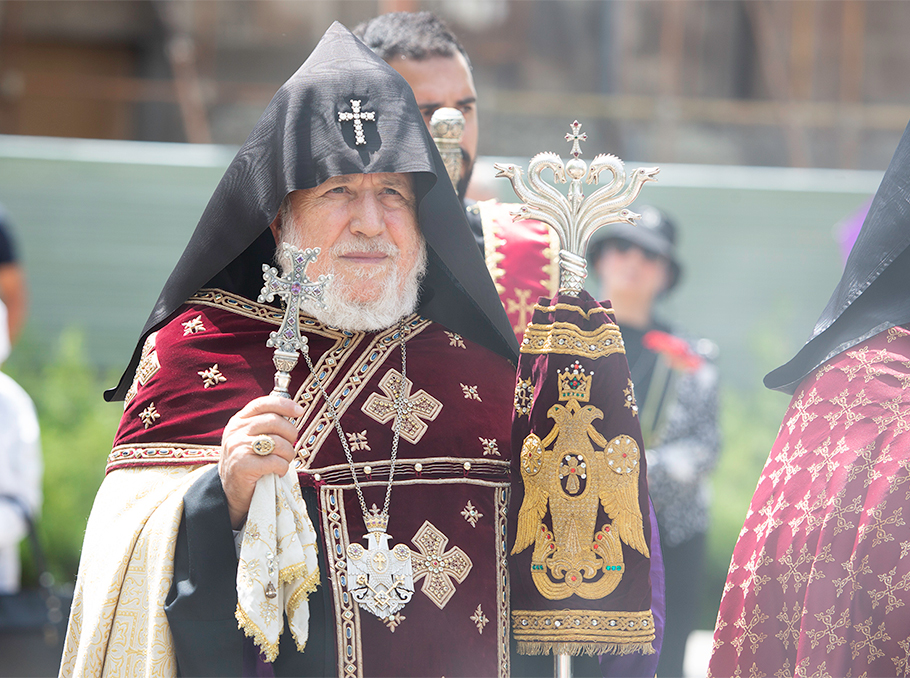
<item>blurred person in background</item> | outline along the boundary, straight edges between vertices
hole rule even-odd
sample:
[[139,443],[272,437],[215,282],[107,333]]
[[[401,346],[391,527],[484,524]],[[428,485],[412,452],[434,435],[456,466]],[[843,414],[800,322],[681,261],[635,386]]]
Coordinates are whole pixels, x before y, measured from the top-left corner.
[[25,322],[27,311],[27,291],[24,273],[18,259],[14,241],[12,237],[9,217],[4,207],[0,204],[0,300],[5,304],[8,321],[9,335],[11,342],[15,343]]
[[657,518],[666,576],[666,627],[657,674],[663,678],[682,677],[686,640],[696,624],[701,600],[701,584],[709,516],[709,477],[716,464],[720,449],[717,419],[718,373],[713,361],[718,350],[710,340],[686,341],[655,316],[655,303],[675,287],[682,271],[676,255],[677,228],[669,216],[654,207],[639,204],[634,209],[642,215],[635,226],[623,224],[607,225],[595,234],[588,251],[589,262],[597,276],[600,299],[610,300],[622,335],[634,386],[627,395],[636,401],[646,450],[649,488]]
[[[20,569],[19,542],[28,535],[28,518],[34,518],[40,510],[42,467],[38,421],[32,401],[22,388],[10,377],[0,371],[0,595],[18,592],[20,585]],[[0,300],[0,365],[9,356],[10,348],[6,307]]]
[[910,676],[910,522],[906,513],[910,487],[910,146],[910,127],[906,128],[848,258],[841,279],[819,319],[810,338],[793,359],[765,376],[765,386],[794,395],[761,475],[732,557],[717,620],[709,675]]
[[[435,112],[441,108],[453,108],[464,114],[465,128],[461,143],[463,173],[455,188],[465,207],[468,222],[485,259],[505,310],[520,341],[535,304],[540,297],[553,297],[558,285],[558,243],[546,224],[528,219],[515,222],[510,214],[518,206],[493,200],[475,201],[468,196],[477,155],[480,130],[476,91],[469,56],[457,37],[445,23],[431,12],[397,12],[378,16],[355,27],[352,32],[405,78],[412,89],[419,108],[428,127]],[[572,658],[575,677],[653,675],[658,654],[652,655],[603,656],[601,666],[597,657],[579,656]],[[659,540],[652,537],[651,578],[656,637],[654,646],[659,654],[663,629],[663,569]],[[512,674],[518,676],[552,676],[553,668],[551,657],[525,656],[512,651]],[[656,534],[656,521],[652,511],[652,534]]]
[[477,157],[479,126],[477,99],[470,60],[459,40],[444,22],[430,12],[398,12],[381,15],[354,28],[354,34],[406,79],[413,91],[422,115],[429,128],[433,114],[442,108],[457,109],[464,117],[464,132],[461,140],[462,174],[455,188],[466,209],[466,215],[474,237],[483,254],[513,328],[520,340],[538,298],[554,296],[558,282],[557,246],[553,248],[549,227],[532,219],[513,223],[510,212],[517,206],[490,200],[478,202],[467,196]]

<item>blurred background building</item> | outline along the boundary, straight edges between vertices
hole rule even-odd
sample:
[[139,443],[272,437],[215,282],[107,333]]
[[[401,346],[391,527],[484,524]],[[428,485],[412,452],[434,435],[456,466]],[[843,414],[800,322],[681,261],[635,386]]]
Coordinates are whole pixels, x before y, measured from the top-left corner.
[[[678,250],[686,270],[667,318],[682,328],[696,328],[721,347],[723,456],[716,474],[706,592],[698,625],[712,628],[735,539],[788,400],[762,388],[761,377],[801,347],[840,275],[845,250],[910,117],[910,4],[900,0],[0,0],[0,198],[10,215],[32,291],[28,325],[8,366],[37,402],[47,469],[43,531],[58,581],[73,580],[86,519],[116,426],[119,406],[101,402],[100,388],[115,384],[152,305],[227,165],[279,86],[297,69],[333,20],[349,26],[386,11],[430,9],[448,21],[471,57],[479,97],[480,147],[475,179],[492,180],[491,161],[503,155],[524,166],[537,151],[570,152],[563,138],[574,118],[583,122],[585,160],[600,152],[615,153],[631,167],[661,165],[657,184],[646,187],[641,200],[672,213],[684,233]],[[500,178],[489,189],[508,201],[511,188]]]
[[910,80],[910,15],[903,0],[342,0],[5,0],[0,3],[0,133],[140,140],[240,144],[274,91],[299,65],[332,20],[349,25],[386,11],[431,9],[446,19],[461,38],[474,64],[484,128],[479,152],[488,155],[519,155],[556,120],[561,127],[567,115],[582,118],[619,156],[674,162],[880,169],[886,163],[910,115],[906,94]]

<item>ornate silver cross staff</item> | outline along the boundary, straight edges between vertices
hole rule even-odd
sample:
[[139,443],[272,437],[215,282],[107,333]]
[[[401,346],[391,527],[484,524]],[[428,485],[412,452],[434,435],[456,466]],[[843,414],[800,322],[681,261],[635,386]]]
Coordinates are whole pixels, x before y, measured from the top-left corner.
[[316,282],[310,281],[306,275],[306,267],[317,258],[320,252],[320,248],[308,248],[302,251],[296,247],[287,243],[280,244],[279,261],[289,261],[292,269],[285,277],[281,277],[275,267],[262,264],[264,284],[258,299],[260,303],[273,300],[276,294],[286,302],[285,314],[280,328],[270,333],[266,346],[275,348],[273,359],[276,370],[272,395],[277,395],[287,398],[291,398],[288,388],[290,381],[290,373],[298,361],[298,351],[307,351],[307,339],[300,334],[299,318],[300,306],[302,298],[310,298],[321,306],[325,286],[331,279],[332,275],[320,275]]
[[[539,153],[530,160],[528,170],[529,185],[525,183],[520,166],[509,164],[495,164],[498,177],[508,177],[518,197],[524,204],[512,215],[516,220],[529,218],[547,223],[557,232],[561,246],[559,255],[560,275],[559,291],[575,295],[582,290],[586,276],[585,250],[592,234],[603,225],[620,222],[632,223],[639,216],[627,208],[636,198],[646,182],[655,180],[659,167],[635,169],[628,184],[623,162],[615,156],[607,154],[596,155],[589,166],[580,158],[581,153],[580,142],[588,138],[581,131],[581,124],[575,120],[565,138],[572,143],[572,158],[565,165],[557,154],[550,152]],[[545,169],[550,169],[554,176],[554,183],[566,183],[566,174],[571,179],[567,197],[540,176]],[[609,182],[586,198],[583,191],[582,178],[588,184],[597,185],[604,170],[612,175]]]

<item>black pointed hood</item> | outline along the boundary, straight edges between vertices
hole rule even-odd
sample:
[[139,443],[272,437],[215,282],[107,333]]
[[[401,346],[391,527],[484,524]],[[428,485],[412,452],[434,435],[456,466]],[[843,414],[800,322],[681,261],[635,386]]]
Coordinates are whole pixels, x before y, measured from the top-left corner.
[[767,387],[792,394],[806,375],[839,353],[891,327],[910,322],[910,208],[910,125],[908,125],[873,200],[863,226],[847,260],[842,277],[817,323],[810,339],[792,360],[766,375],[764,382]]
[[[107,400],[122,399],[133,378],[145,338],[201,287],[217,287],[255,300],[262,286],[261,264],[273,261],[275,246],[269,227],[288,192],[316,186],[334,176],[357,173],[414,172],[419,224],[428,246],[429,268],[422,287],[420,313],[515,362],[518,353],[515,338],[438,153],[406,81],[337,21],[330,27],[305,63],[278,91],[220,181],[182,255],[164,287],[146,323],[131,360],[117,387],[106,392]],[[374,112],[375,120],[362,122],[362,142],[358,144],[353,120],[339,121],[339,113],[352,113],[356,104],[362,112]]]

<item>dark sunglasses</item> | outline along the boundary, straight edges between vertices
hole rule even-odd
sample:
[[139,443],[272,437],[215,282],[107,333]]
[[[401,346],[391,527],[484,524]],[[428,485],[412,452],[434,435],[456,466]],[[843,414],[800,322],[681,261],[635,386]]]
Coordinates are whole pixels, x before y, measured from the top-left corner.
[[648,261],[656,261],[662,258],[662,255],[652,251],[645,249],[638,245],[627,240],[617,239],[610,242],[608,246],[609,247],[616,250],[621,253],[624,253],[634,248],[640,250]]

